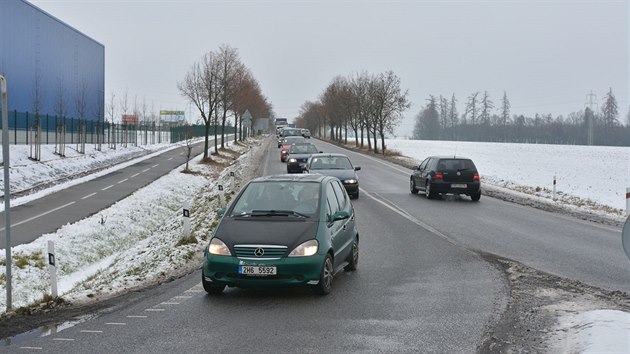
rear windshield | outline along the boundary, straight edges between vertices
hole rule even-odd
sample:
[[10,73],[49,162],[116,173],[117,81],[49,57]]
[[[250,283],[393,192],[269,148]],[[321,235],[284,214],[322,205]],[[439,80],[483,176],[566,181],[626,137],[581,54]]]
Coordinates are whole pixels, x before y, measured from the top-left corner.
[[476,170],[474,163],[469,159],[441,159],[438,164],[437,169],[439,171],[449,171],[453,170],[455,171],[472,170]]
[[352,165],[347,157],[341,156],[327,156],[323,157],[319,157],[313,158],[312,163],[311,161],[310,169],[315,170],[345,169],[353,169]]
[[296,144],[291,146],[290,151],[291,154],[311,154],[318,153],[317,149],[314,145],[310,144]]

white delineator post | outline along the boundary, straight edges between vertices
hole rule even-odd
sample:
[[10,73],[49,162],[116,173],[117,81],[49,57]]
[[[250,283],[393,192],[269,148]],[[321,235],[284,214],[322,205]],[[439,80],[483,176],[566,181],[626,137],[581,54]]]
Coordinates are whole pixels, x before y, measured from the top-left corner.
[[190,235],[190,211],[189,202],[184,202],[183,207],[183,236],[185,237],[189,237]]
[[553,197],[552,197],[555,202],[556,200],[556,177],[554,174],[553,181]]
[[49,263],[48,265],[51,283],[51,293],[53,298],[57,298],[58,296],[57,284],[56,271],[56,263],[54,247],[54,241],[48,241],[48,255]]
[[630,215],[630,187],[629,187],[627,188],[626,189],[626,215]]

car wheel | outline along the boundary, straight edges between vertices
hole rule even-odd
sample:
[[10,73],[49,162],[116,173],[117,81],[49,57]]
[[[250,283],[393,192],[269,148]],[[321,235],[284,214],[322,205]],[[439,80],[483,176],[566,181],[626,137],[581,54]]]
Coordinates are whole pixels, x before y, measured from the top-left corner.
[[418,192],[418,190],[416,188],[415,183],[412,177],[410,180],[410,192],[413,194],[417,194]]
[[202,271],[202,285],[204,289],[208,294],[212,295],[221,294],[225,288],[225,284],[220,285],[214,284],[205,280],[205,277]]
[[428,200],[429,199],[433,199],[436,197],[436,193],[432,190],[431,186],[431,182],[428,180],[426,181],[425,190],[425,194]]
[[480,190],[476,193],[471,195],[471,196],[472,201],[476,201],[475,202],[480,200],[481,194],[481,190]]
[[348,265],[344,268],[347,271],[353,271],[357,270],[359,257],[359,245],[358,241],[355,236],[355,239],[352,245],[352,251],[347,261],[348,261]]
[[331,255],[327,254],[322,265],[322,268],[318,285],[314,288],[315,292],[320,295],[326,295],[330,293],[332,285],[334,275],[333,262]]

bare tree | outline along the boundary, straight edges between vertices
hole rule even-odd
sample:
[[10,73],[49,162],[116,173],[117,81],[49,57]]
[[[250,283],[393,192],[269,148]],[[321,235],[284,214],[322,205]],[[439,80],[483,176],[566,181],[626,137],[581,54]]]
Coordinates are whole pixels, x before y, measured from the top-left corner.
[[476,122],[476,119],[479,113],[478,100],[478,98],[479,92],[475,92],[468,97],[468,100],[463,117],[464,123],[466,123],[467,118],[470,113],[471,116],[471,125],[475,126]]
[[241,63],[237,49],[226,45],[222,45],[217,54],[219,63],[218,68],[218,77],[220,93],[219,104],[221,108],[221,148],[225,148],[225,129],[227,117],[227,113],[234,110],[235,97],[239,92],[240,85],[246,74],[246,67]]
[[487,91],[484,91],[484,94],[481,101],[481,112],[480,117],[479,117],[482,125],[486,125],[486,126],[490,124],[490,119],[491,111],[494,107],[494,103],[490,100],[490,97]]
[[[372,113],[374,117],[375,134],[378,133],[381,139],[382,154],[385,154],[386,147],[385,144],[385,133],[393,133],[393,129],[399,124],[402,118],[402,113],[411,106],[407,98],[408,93],[407,89],[403,92],[400,86],[400,78],[391,71],[382,74],[378,75],[375,81],[375,88],[372,99],[373,103]],[[376,145],[376,135],[375,140],[374,152],[378,152]]]
[[617,101],[612,91],[612,88],[610,88],[609,91],[604,98],[604,103],[602,106],[602,116],[603,122],[606,127],[612,127],[618,125],[619,123],[617,119],[619,113]]

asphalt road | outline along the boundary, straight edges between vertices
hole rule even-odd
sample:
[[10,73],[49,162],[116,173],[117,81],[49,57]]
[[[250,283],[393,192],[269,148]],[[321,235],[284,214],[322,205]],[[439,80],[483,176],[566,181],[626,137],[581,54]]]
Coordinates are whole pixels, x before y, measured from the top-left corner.
[[[63,225],[80,220],[108,207],[180,166],[186,162],[186,147],[181,147],[159,153],[155,156],[146,159],[129,166],[67,189],[62,190],[30,202],[11,208],[11,247],[31,242],[44,234],[53,232]],[[1,234],[0,243],[3,247],[6,243],[4,212],[0,212],[0,230]],[[203,142],[193,144],[192,157],[203,153]]]
[[[170,352],[376,352],[435,352],[466,353],[475,352],[486,332],[496,321],[507,303],[507,288],[500,271],[484,261],[478,255],[423,227],[421,221],[368,196],[369,189],[354,203],[361,240],[359,271],[341,273],[335,279],[332,293],[324,297],[314,295],[310,289],[297,288],[281,289],[228,289],[219,297],[208,297],[201,287],[199,270],[188,277],[121,299],[120,305],[105,311],[95,318],[54,334],[14,345],[6,349],[56,353],[113,352],[139,353]],[[278,149],[270,146],[264,168],[265,174],[284,173],[286,166],[280,162]],[[373,170],[369,165],[364,165],[367,171]]]
[[[410,170],[376,159],[346,151],[356,165],[360,166],[361,197],[354,203],[361,240],[359,268],[357,272],[345,272],[336,277],[331,295],[323,297],[316,296],[308,289],[227,289],[222,296],[208,297],[200,286],[200,270],[182,279],[121,298],[120,303],[91,319],[50,335],[25,342],[0,350],[63,353],[106,352],[144,353],[165,352],[422,352],[474,353],[507,305],[508,288],[502,273],[478,255],[478,251],[492,253],[519,261],[540,270],[614,290],[626,290],[630,282],[627,261],[621,247],[619,230],[556,215],[486,197],[476,204],[465,198],[448,198],[444,200],[426,200],[423,196],[409,194],[408,181]],[[271,145],[264,169],[265,174],[285,173],[285,165],[279,161],[279,150]],[[340,151],[336,146],[314,140],[320,151]]]

